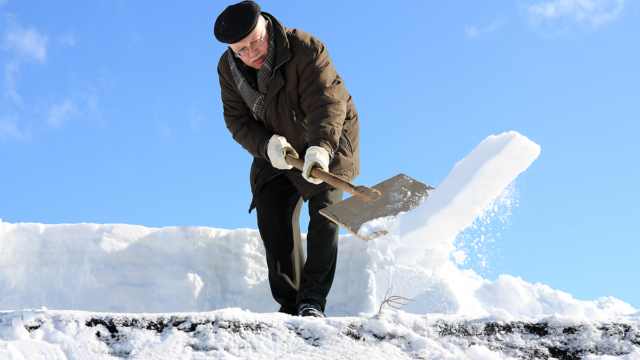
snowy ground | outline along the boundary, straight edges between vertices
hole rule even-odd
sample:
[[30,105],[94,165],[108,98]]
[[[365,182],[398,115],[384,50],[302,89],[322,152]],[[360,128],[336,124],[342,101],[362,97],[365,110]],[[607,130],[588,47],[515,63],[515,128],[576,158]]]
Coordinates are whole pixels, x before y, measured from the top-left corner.
[[[505,274],[491,282],[471,271],[456,267],[468,254],[455,246],[456,237],[487,211],[495,211],[496,199],[504,198],[504,189],[539,156],[540,147],[518,133],[512,132],[486,138],[470,155],[458,163],[425,203],[408,213],[368,224],[391,234],[368,243],[349,235],[340,238],[337,274],[327,305],[328,319],[306,319],[273,313],[278,307],[270,296],[264,252],[257,230],[225,230],[200,227],[151,228],[119,224],[12,224],[0,222],[0,311],[0,359],[44,358],[49,359],[88,359],[118,357],[136,359],[181,358],[320,358],[373,359],[406,358],[555,358],[572,359],[588,356],[612,356],[640,360],[639,311],[620,300],[609,298],[579,302],[566,293]],[[376,315],[386,292],[412,299],[399,311],[384,312],[379,319]]]
[[381,316],[337,317],[322,319],[293,317],[281,314],[256,314],[236,308],[202,313],[122,314],[36,310],[0,314],[0,358],[15,359],[43,357],[49,359],[106,359],[117,357],[132,359],[202,359],[206,358],[245,359],[464,359],[544,358],[575,359],[584,357],[615,356],[625,359],[640,359],[640,317],[615,318],[605,322],[565,317],[557,315],[540,319],[529,318],[506,322],[446,315],[413,315],[401,311],[383,312]]

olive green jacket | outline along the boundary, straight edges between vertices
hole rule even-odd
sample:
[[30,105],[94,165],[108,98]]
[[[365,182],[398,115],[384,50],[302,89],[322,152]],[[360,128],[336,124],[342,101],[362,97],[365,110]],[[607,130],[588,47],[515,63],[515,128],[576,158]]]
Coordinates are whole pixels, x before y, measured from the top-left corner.
[[280,170],[272,167],[265,154],[265,146],[273,134],[284,136],[303,160],[307,147],[320,146],[326,149],[332,157],[329,172],[351,181],[359,174],[359,127],[357,111],[342,79],[335,69],[323,42],[303,31],[283,27],[279,21],[269,14],[262,12],[274,29],[276,51],[274,70],[265,98],[265,121],[257,120],[243,99],[234,80],[226,51],[219,60],[218,69],[225,122],[234,139],[254,157],[250,173],[250,177],[253,200],[249,210],[253,209],[262,187],[269,179],[282,174],[286,175],[296,187],[305,201],[314,195],[332,187],[325,183],[315,185],[305,180],[298,169]]

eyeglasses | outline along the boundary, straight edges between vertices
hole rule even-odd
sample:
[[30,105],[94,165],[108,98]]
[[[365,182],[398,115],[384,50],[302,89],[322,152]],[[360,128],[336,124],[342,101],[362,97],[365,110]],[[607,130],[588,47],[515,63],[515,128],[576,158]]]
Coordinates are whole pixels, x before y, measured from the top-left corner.
[[[266,22],[265,31],[261,38],[254,41],[249,44],[249,47],[255,51],[257,51],[257,48],[262,45],[267,30],[268,22]],[[235,53],[236,57],[240,58],[248,54],[249,52],[249,48],[244,47],[246,48],[241,49],[239,52]]]

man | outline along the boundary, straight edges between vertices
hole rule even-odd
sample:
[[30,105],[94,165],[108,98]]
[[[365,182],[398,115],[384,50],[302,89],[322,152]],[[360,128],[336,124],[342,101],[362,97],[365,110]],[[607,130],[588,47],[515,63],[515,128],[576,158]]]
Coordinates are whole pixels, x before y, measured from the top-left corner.
[[[225,122],[234,139],[254,157],[250,173],[253,198],[249,211],[256,208],[259,231],[265,247],[272,295],[280,305],[280,312],[294,315],[324,317],[326,299],[332,284],[336,268],[339,227],[320,214],[319,210],[342,200],[343,192],[311,176],[311,168],[318,167],[351,181],[359,174],[359,128],[357,112],[341,78],[335,70],[323,43],[313,36],[297,29],[285,28],[274,16],[262,11],[256,2],[244,1],[226,8],[216,20],[214,30],[217,40],[229,46],[219,59],[218,69]],[[305,263],[299,226],[299,217],[303,201],[308,201],[310,219],[307,238],[307,259]],[[286,154],[305,157],[303,172],[289,166],[285,159]]]

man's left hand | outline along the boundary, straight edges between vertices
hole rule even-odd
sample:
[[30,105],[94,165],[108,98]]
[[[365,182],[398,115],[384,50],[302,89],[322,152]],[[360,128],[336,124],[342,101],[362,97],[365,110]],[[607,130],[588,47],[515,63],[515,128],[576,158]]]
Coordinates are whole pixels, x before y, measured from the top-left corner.
[[328,152],[322,147],[318,146],[312,146],[307,149],[302,174],[305,179],[310,182],[317,185],[322,183],[323,181],[312,176],[311,175],[311,171],[314,167],[318,167],[325,171],[329,172],[329,161],[330,161]]

